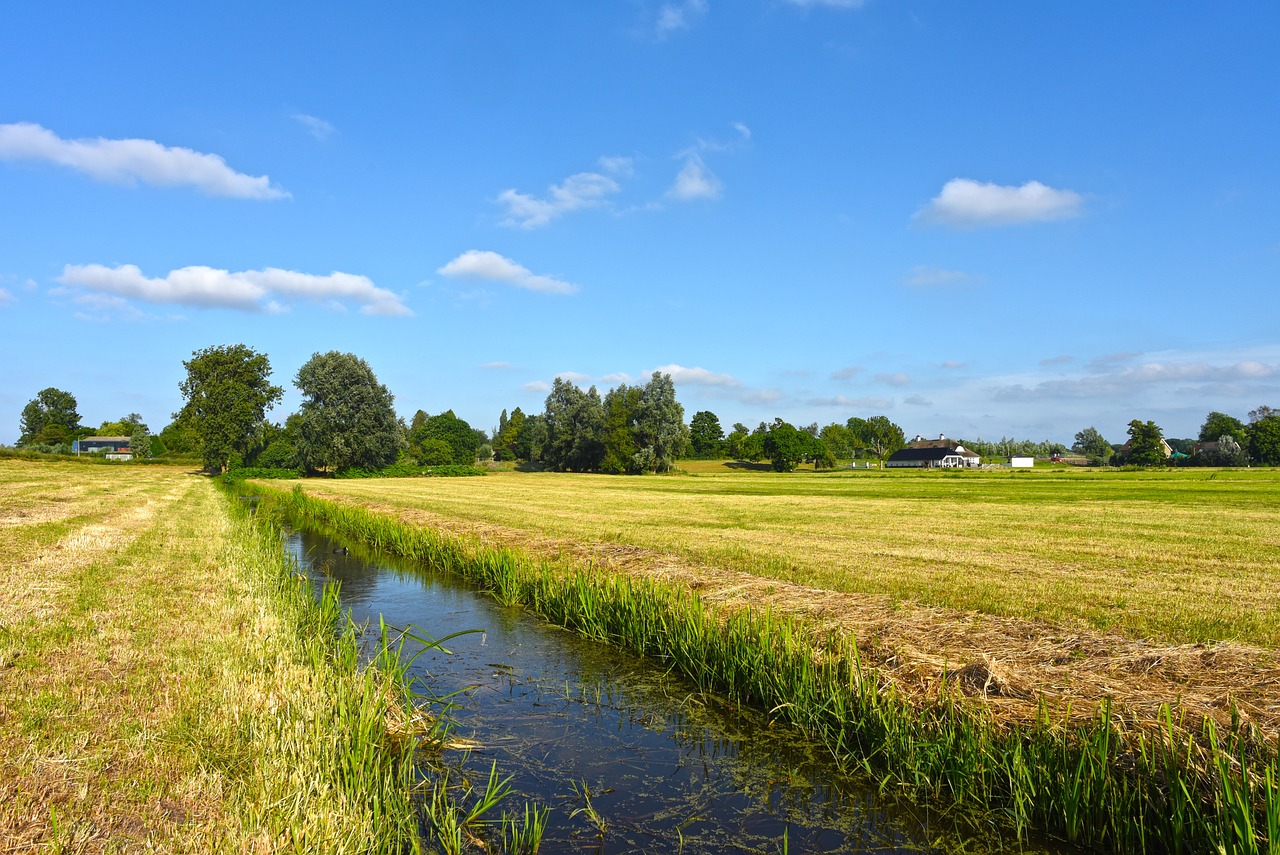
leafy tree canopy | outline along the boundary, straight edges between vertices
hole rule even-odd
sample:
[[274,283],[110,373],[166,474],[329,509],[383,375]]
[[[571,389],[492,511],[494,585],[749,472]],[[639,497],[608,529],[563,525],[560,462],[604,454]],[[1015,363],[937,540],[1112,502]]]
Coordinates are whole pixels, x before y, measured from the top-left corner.
[[1163,444],[1163,436],[1161,428],[1152,421],[1143,422],[1135,419],[1129,423],[1128,433],[1130,437],[1129,448],[1123,462],[1139,465],[1162,465],[1167,459]]
[[316,353],[298,371],[294,383],[303,395],[296,448],[299,460],[306,468],[336,471],[353,467],[377,469],[395,462],[404,441],[393,407],[394,397],[384,384],[380,383],[366,361],[352,354],[331,351],[324,354]]
[[1251,421],[1247,433],[1249,454],[1257,461],[1269,465],[1280,465],[1280,413],[1265,406],[1250,412]]
[[690,445],[693,457],[703,459],[713,459],[721,457],[725,450],[725,436],[718,417],[711,411],[700,411],[694,414],[689,427]]
[[1072,450],[1091,459],[1105,463],[1114,454],[1111,444],[1106,441],[1095,427],[1089,426],[1076,434]]
[[1238,419],[1220,412],[1215,411],[1209,413],[1199,432],[1198,439],[1202,442],[1218,442],[1222,436],[1229,435],[1239,443],[1247,443],[1247,436],[1245,424]]
[[41,391],[23,409],[20,416],[20,435],[19,444],[26,444],[35,441],[40,434],[48,428],[56,426],[63,430],[53,432],[65,437],[62,441],[80,428],[80,417],[77,411],[77,401],[72,394],[53,387],[49,387]]
[[865,420],[855,417],[848,420],[847,429],[854,444],[869,451],[882,462],[898,450],[905,446],[905,436],[902,428],[891,421],[885,415],[877,415]]
[[240,459],[255,440],[255,433],[264,421],[266,410],[281,399],[283,390],[269,382],[271,371],[268,357],[242,344],[211,347],[194,352],[191,360],[183,362],[188,376],[178,384],[186,404],[174,417],[189,424],[197,439],[206,470],[214,472],[225,471],[234,460]]
[[449,464],[474,465],[481,441],[472,427],[464,420],[456,416],[451,409],[439,415],[429,417],[411,434],[410,451],[419,465],[444,465]]

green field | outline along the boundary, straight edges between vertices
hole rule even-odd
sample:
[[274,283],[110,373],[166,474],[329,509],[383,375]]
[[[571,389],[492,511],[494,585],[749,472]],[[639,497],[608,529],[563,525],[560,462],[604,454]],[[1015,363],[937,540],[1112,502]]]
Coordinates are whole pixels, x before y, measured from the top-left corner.
[[498,472],[483,478],[307,481],[306,491],[416,514],[443,527],[554,550],[557,542],[641,547],[695,566],[733,570],[838,592],[879,595],[895,601],[1049,622],[1070,629],[1106,631],[1169,643],[1227,640],[1280,649],[1280,470],[1177,470],[1152,472],[1059,468],[1030,471],[769,473],[736,469],[722,463],[692,463],[686,476],[632,478],[573,474]]

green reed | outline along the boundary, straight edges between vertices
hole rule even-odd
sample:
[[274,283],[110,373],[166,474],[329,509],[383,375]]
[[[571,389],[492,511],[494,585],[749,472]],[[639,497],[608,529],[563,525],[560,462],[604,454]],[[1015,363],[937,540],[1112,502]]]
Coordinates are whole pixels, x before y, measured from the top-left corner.
[[1192,727],[1166,710],[1159,730],[1129,729],[1105,702],[1088,725],[1055,722],[1044,706],[1036,722],[1018,725],[994,721],[983,706],[945,694],[930,703],[913,703],[898,695],[883,677],[863,665],[855,642],[832,633],[819,634],[791,617],[746,609],[727,613],[709,608],[690,590],[463,540],[382,517],[358,507],[308,498],[297,486],[290,494],[263,487],[261,491],[281,512],[330,526],[384,550],[464,575],[505,603],[522,603],[547,619],[592,638],[654,657],[706,690],[764,710],[814,736],[844,765],[864,768],[914,798],[1000,816],[1020,838],[1034,829],[1114,852],[1169,852],[1280,853],[1280,766],[1274,745],[1254,728],[1237,722],[1223,730],[1207,719]]

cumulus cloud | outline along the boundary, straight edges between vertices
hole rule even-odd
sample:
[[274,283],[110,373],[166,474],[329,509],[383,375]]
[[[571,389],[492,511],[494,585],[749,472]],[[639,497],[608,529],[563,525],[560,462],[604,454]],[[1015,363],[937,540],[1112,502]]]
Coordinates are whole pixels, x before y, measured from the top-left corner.
[[561,183],[550,187],[546,196],[541,198],[509,189],[499,194],[496,201],[506,208],[506,217],[500,222],[504,225],[528,229],[539,228],[572,211],[600,206],[605,203],[610,195],[618,193],[622,187],[612,177],[595,172],[583,172],[568,177]]
[[524,384],[522,387],[524,391],[538,393],[544,393],[550,391],[552,385],[542,380],[535,380]]
[[629,177],[634,174],[634,163],[632,158],[623,156],[603,156],[598,159],[601,168],[610,173],[622,177]]
[[910,270],[906,276],[901,280],[902,284],[915,287],[926,287],[963,284],[972,281],[976,278],[967,273],[929,265],[917,265]]
[[655,33],[658,39],[663,39],[675,33],[689,28],[708,13],[709,7],[707,0],[685,0],[681,3],[665,3],[659,9],[655,25]]
[[294,113],[289,117],[300,123],[315,139],[323,141],[336,133],[336,128],[329,122],[323,119],[303,113]]
[[674,384],[724,388],[736,388],[741,386],[740,381],[728,374],[715,373],[700,367],[686,367],[676,364],[670,364],[657,367],[656,371],[670,375]]
[[602,383],[617,384],[629,384],[634,380],[627,372],[615,372],[599,378]]
[[911,379],[909,375],[903,372],[891,372],[889,373],[879,373],[875,375],[875,380],[884,384],[897,387],[904,387],[911,384]]
[[723,184],[705,164],[700,156],[695,153],[686,154],[684,165],[666,194],[671,198],[683,201],[718,198],[722,190]]
[[58,281],[100,295],[141,300],[157,304],[174,304],[207,308],[222,308],[253,312],[284,310],[280,299],[302,299],[313,302],[335,300],[359,303],[361,313],[372,315],[412,315],[399,296],[376,286],[367,277],[339,272],[321,276],[276,268],[235,272],[203,266],[191,266],[171,271],[163,278],[146,277],[136,265],[105,266],[98,264],[66,266]]
[[557,374],[555,378],[578,385],[589,382],[592,376],[584,373],[571,371],[565,371]]
[[974,228],[1066,219],[1082,214],[1083,197],[1074,191],[1054,189],[1038,181],[1030,181],[1018,187],[984,183],[965,178],[956,178],[946,183],[941,192],[915,215],[922,222],[960,228]]
[[170,147],[146,139],[93,139],[65,140],[39,125],[31,123],[0,124],[0,159],[13,161],[26,160],[49,162],[85,173],[96,179],[132,185],[139,182],[157,186],[192,186],[209,195],[262,200],[289,198],[287,191],[272,185],[268,176],[252,176],[235,171],[219,156],[178,147]]
[[578,286],[547,276],[535,274],[523,266],[495,252],[478,250],[467,250],[437,270],[440,275],[472,281],[499,282],[515,287],[542,293],[559,294],[572,294],[579,290]]

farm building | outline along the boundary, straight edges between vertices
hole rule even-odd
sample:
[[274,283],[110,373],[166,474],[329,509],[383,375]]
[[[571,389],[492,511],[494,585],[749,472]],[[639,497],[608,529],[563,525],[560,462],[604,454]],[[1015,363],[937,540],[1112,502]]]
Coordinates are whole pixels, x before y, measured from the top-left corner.
[[962,468],[977,467],[980,463],[980,455],[966,449],[959,442],[940,435],[937,440],[926,440],[918,436],[904,448],[894,453],[886,462],[886,468]]
[[130,446],[131,436],[91,436],[79,440],[75,443],[74,450],[78,453],[102,453],[109,459],[128,460],[132,458]]
[[[1169,459],[1173,454],[1173,448],[1162,438],[1160,442],[1164,457]],[[1131,450],[1132,439],[1124,443],[1119,452],[1122,455],[1128,455]]]

